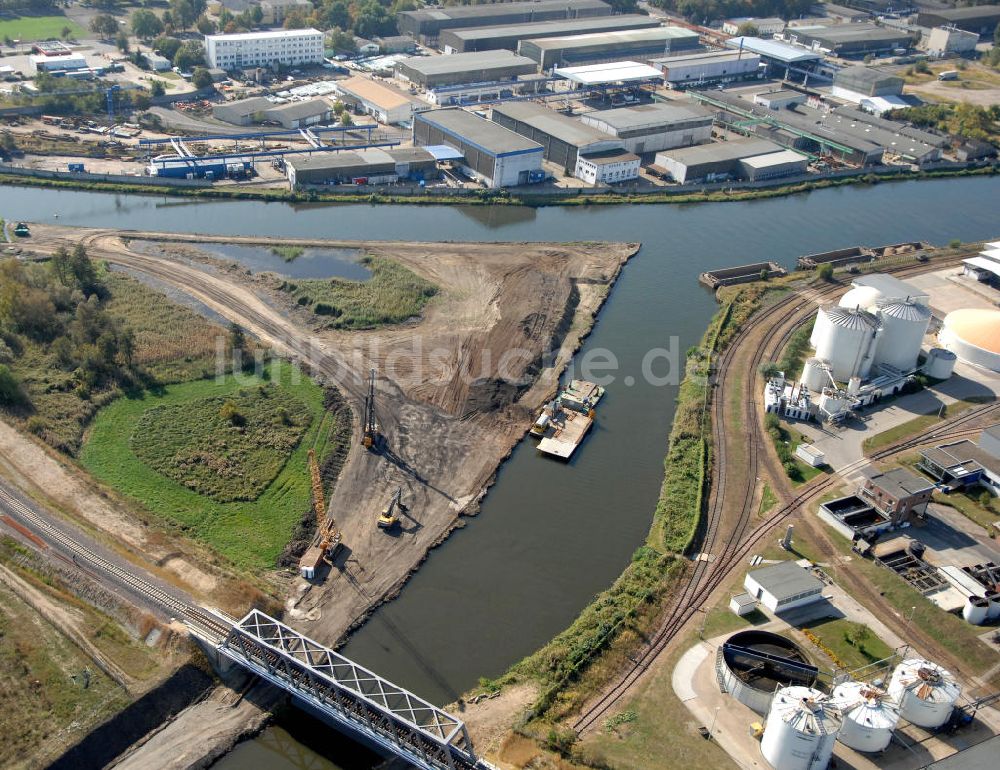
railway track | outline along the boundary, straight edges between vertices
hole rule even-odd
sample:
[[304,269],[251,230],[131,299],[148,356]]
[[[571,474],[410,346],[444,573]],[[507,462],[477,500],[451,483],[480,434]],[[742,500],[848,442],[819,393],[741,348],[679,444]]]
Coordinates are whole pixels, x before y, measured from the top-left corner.
[[[713,491],[705,518],[705,535],[698,551],[712,556],[695,561],[670,611],[620,680],[581,713],[571,727],[579,734],[591,729],[642,676],[736,566],[768,532],[798,511],[804,502],[843,482],[843,472],[807,485],[766,521],[752,528],[754,500],[762,453],[767,456],[767,450],[761,443],[761,421],[756,389],[756,372],[762,362],[775,359],[796,331],[815,311],[817,304],[845,291],[840,283],[818,288],[799,295],[802,301],[789,310],[783,302],[756,312],[724,349],[716,370],[716,386],[712,395],[712,427],[713,445],[716,449],[711,486]],[[755,345],[750,362],[743,370],[741,399],[745,408],[743,426],[747,439],[747,469],[737,490],[729,482],[729,459],[724,449],[725,404],[729,394],[730,368],[737,351],[762,324],[773,324],[776,331]],[[849,472],[872,461],[885,458],[948,434],[940,424],[906,441],[886,448],[844,470]],[[960,255],[952,258],[885,269],[899,278],[958,265],[968,255]],[[741,501],[741,514],[724,540],[718,553],[712,552],[720,543],[723,514],[734,498]],[[968,411],[948,423],[949,429],[1000,410],[1000,405],[991,404]],[[772,472],[783,474],[783,469],[771,467]],[[974,431],[970,429],[955,435],[966,435]]]
[[205,610],[168,592],[104,557],[93,550],[83,545],[55,526],[0,486],[0,502],[33,530],[44,542],[57,544],[70,553],[74,564],[102,574],[131,592],[151,601],[176,617],[184,619],[215,635],[225,638],[229,631],[229,626]]

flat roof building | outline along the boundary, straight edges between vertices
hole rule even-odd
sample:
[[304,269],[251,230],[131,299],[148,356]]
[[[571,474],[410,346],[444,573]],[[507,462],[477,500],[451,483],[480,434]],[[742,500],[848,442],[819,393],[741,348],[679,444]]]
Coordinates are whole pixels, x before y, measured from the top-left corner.
[[870,54],[882,54],[891,52],[897,49],[910,49],[915,43],[915,37],[909,32],[885,26],[864,23],[862,24],[848,24],[826,27],[797,28],[790,33],[802,44],[809,46],[818,45],[839,57],[858,57]]
[[424,39],[433,39],[438,37],[442,30],[462,28],[525,23],[550,20],[606,16],[612,13],[611,7],[601,0],[539,0],[531,2],[502,2],[430,8],[397,13],[397,26],[400,32]]
[[661,67],[665,81],[672,88],[698,87],[709,84],[730,82],[758,76],[760,72],[761,58],[757,54],[747,51],[714,50],[680,55],[650,60],[650,64]]
[[740,164],[741,177],[751,182],[761,181],[806,173],[808,168],[808,157],[792,150],[787,149],[741,159]]
[[770,110],[779,110],[791,107],[806,102],[808,95],[802,92],[788,89],[778,89],[778,90],[762,92],[754,95],[753,102]]
[[429,90],[438,87],[443,86],[511,80],[520,75],[532,74],[537,71],[536,61],[503,49],[482,52],[461,53],[444,56],[407,58],[399,61],[396,66],[397,75]]
[[741,171],[740,163],[743,159],[780,151],[782,147],[772,142],[761,139],[740,139],[667,150],[656,155],[655,165],[668,173],[676,181],[681,184],[688,184],[696,182],[708,182],[732,178],[739,175]]
[[600,152],[579,155],[574,175],[581,180],[595,185],[600,184],[612,184],[625,182],[638,178],[641,162],[638,156],[625,150],[608,150]]
[[981,36],[991,36],[1000,20],[1000,5],[993,4],[938,10],[930,10],[919,12],[916,23],[924,27],[951,26],[963,30],[976,33]]
[[538,62],[542,70],[548,70],[553,67],[592,62],[627,59],[646,59],[668,55],[673,52],[693,49],[699,47],[699,35],[695,31],[679,27],[658,27],[649,29],[523,40],[519,43],[518,52]]
[[656,67],[632,61],[619,61],[597,64],[568,67],[554,68],[553,74],[585,87],[597,85],[618,83],[657,82],[661,81],[662,75]]
[[637,14],[620,15],[550,21],[530,23],[449,30],[440,33],[440,47],[447,53],[505,49],[516,51],[520,40],[622,30],[654,28],[659,26],[659,21],[648,16]]
[[265,113],[265,119],[276,122],[286,129],[297,129],[329,122],[333,116],[333,110],[331,104],[323,99],[318,98],[274,106]]
[[774,613],[778,613],[822,600],[823,582],[806,569],[791,561],[784,561],[776,564],[752,570],[745,577],[744,586],[748,594]]
[[291,188],[306,185],[333,184],[380,184],[405,179],[425,179],[436,173],[436,160],[432,154],[421,148],[370,148],[355,151],[319,152],[308,156],[294,155],[286,158],[286,174]]
[[831,92],[833,96],[857,103],[865,97],[888,96],[902,95],[904,80],[892,74],[868,66],[855,66],[841,69],[834,75],[833,86]]
[[776,17],[754,18],[756,17],[738,17],[726,20],[722,26],[722,32],[728,35],[738,35],[740,27],[747,25],[751,25],[757,30],[757,34],[764,35],[773,35],[782,32],[786,25],[786,23],[783,19]]
[[637,154],[656,152],[670,148],[698,144],[710,140],[713,121],[713,115],[696,104],[658,103],[586,113],[580,117],[583,123],[621,140],[625,149]]
[[324,53],[324,34],[316,29],[295,29],[205,36],[206,58],[210,67],[232,71],[250,67],[265,67],[274,65],[291,66],[322,62]]
[[859,496],[869,501],[876,509],[889,518],[894,525],[908,521],[914,516],[924,516],[935,486],[932,483],[903,467],[894,468],[883,472],[869,465],[861,471],[865,479],[859,490]]
[[615,137],[597,130],[576,119],[565,116],[537,103],[529,102],[508,102],[492,107],[491,117],[494,122],[542,145],[545,159],[560,166],[572,174],[576,168],[578,155],[597,153],[609,150],[619,151],[623,150],[623,142]]
[[363,76],[355,76],[336,82],[337,91],[341,93],[346,101],[357,106],[383,124],[396,124],[410,120],[415,112],[430,108],[426,103],[390,86]]
[[823,55],[819,52],[806,49],[776,40],[742,36],[731,38],[726,41],[726,46],[734,49],[756,53],[766,62],[783,65],[794,65],[799,66],[823,60]]
[[449,108],[418,113],[414,116],[413,141],[416,146],[447,145],[461,152],[464,158],[463,168],[473,177],[494,188],[522,185],[538,181],[545,177],[542,168],[544,149],[540,144],[498,124],[457,108]]

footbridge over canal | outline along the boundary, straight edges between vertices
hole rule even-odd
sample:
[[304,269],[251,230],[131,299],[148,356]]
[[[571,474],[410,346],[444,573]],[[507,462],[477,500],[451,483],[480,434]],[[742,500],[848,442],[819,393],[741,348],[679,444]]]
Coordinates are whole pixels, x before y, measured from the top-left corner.
[[495,770],[476,756],[464,723],[459,719],[262,612],[253,610],[240,620],[234,620],[216,611],[189,612],[185,621],[194,636],[215,650],[221,668],[234,663],[289,693],[301,705],[343,728],[424,770]]

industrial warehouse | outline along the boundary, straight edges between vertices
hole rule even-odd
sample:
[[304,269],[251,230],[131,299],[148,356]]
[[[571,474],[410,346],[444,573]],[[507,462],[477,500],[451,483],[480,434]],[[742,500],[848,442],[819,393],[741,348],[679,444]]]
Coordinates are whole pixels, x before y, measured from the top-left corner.
[[679,27],[657,27],[652,29],[625,31],[522,40],[518,47],[518,52],[536,62],[542,71],[556,67],[582,63],[629,59],[646,59],[699,47],[699,36],[697,32]]
[[481,180],[488,187],[495,188],[522,185],[540,181],[545,177],[542,168],[544,151],[541,145],[493,122],[456,108],[448,108],[419,113],[414,117],[413,138],[416,146],[448,145],[462,153],[462,168],[472,177]]
[[[624,143],[615,137],[592,128],[580,121],[559,114],[543,106],[527,102],[513,102],[508,104],[493,106],[490,117],[498,124],[542,145],[545,159],[561,167],[567,172],[579,177],[578,158],[612,150],[619,151],[624,148]],[[638,176],[638,162],[635,171]]]
[[400,180],[423,181],[436,176],[437,164],[435,156],[423,149],[416,147],[383,149],[373,148],[354,151],[322,152],[286,160],[286,173],[290,187],[294,189],[302,186],[339,184],[368,185],[394,183]]
[[398,14],[398,27],[400,32],[427,42],[435,41],[442,31],[461,28],[492,26],[506,24],[520,24],[554,20],[584,18],[611,15],[612,8],[601,0],[535,0],[530,2],[488,3],[475,5],[434,8],[423,10],[405,11]]
[[679,105],[663,103],[626,107],[585,114],[580,117],[583,123],[621,140],[625,149],[637,154],[651,153],[670,148],[688,146],[705,142],[711,138],[713,116],[696,105]]
[[579,19],[499,26],[479,27],[446,31],[441,34],[440,45],[446,54],[501,49],[516,51],[521,40],[606,32],[635,29],[646,29],[659,27],[659,23],[646,15],[614,15]]

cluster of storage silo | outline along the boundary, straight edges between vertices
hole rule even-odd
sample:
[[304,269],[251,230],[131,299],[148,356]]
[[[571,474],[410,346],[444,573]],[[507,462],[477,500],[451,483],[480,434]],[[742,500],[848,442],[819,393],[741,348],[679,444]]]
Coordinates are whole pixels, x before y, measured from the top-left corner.
[[872,753],[884,751],[890,744],[893,733],[901,720],[926,729],[939,729],[950,719],[961,691],[953,676],[940,666],[922,659],[908,659],[896,665],[886,689],[868,683],[849,681],[838,685],[830,696],[810,687],[792,686],[778,690],[773,697],[761,741],[761,753],[775,770],[824,770],[830,761],[836,740],[857,752]]
[[906,374],[915,369],[932,314],[924,295],[896,296],[898,292],[907,289],[902,282],[896,293],[869,285],[857,285],[846,293],[838,304],[825,306],[819,310],[810,340],[817,362],[811,370],[804,372],[804,381],[812,391],[829,385],[827,374],[819,374],[824,367],[837,382],[847,382],[855,377],[865,379],[875,374],[878,367],[882,365]]

